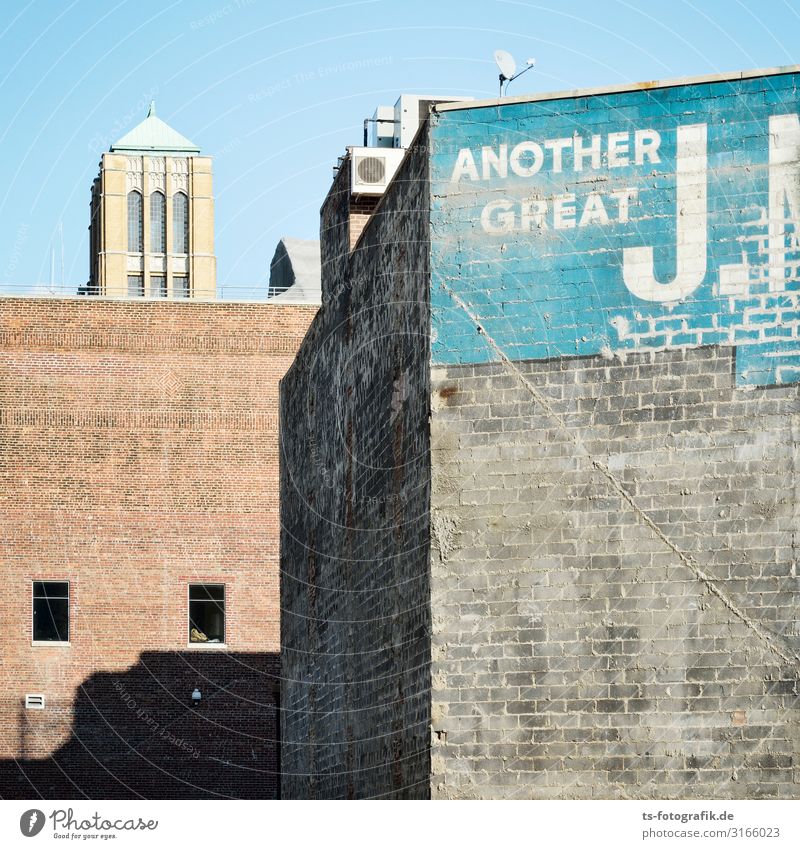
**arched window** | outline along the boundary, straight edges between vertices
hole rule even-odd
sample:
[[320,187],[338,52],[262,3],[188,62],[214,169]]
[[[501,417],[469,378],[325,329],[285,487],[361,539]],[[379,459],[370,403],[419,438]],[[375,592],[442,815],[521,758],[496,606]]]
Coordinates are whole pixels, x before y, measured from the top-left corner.
[[173,253],[189,254],[189,232],[188,209],[188,198],[186,194],[182,192],[178,192],[173,197]]
[[150,215],[151,249],[151,253],[166,253],[166,216],[165,209],[166,203],[164,194],[156,190],[150,196]]
[[134,190],[128,193],[127,197],[128,215],[128,251],[138,253],[143,252],[143,205],[142,196],[140,192]]

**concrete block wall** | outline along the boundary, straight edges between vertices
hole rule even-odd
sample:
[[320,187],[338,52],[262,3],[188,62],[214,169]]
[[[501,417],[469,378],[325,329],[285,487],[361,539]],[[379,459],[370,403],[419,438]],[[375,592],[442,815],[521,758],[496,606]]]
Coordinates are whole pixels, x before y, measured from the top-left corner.
[[323,306],[281,387],[281,516],[282,784],[284,798],[423,798],[429,796],[430,660],[428,389],[429,266],[427,158],[423,150],[410,155],[364,231],[357,249],[350,254],[349,163],[344,163],[322,210]]
[[798,682],[797,478],[800,416],[797,387],[774,388],[765,393],[736,390],[733,349],[708,347],[684,351],[635,354],[622,363],[598,357],[434,368],[432,374],[432,434],[432,789],[436,798],[794,798],[800,788]]
[[[156,796],[198,798],[275,796],[278,789],[277,711],[279,662],[278,537],[278,380],[289,366],[316,309],[259,304],[0,298],[0,569],[3,575],[0,602],[4,629],[0,703],[0,797],[47,798]],[[226,584],[226,650],[188,646],[187,586],[190,581]],[[70,644],[32,646],[32,580],[70,580]],[[45,711],[23,709],[25,693],[42,693],[46,699]],[[205,695],[199,709],[193,709],[189,696],[196,685]]]

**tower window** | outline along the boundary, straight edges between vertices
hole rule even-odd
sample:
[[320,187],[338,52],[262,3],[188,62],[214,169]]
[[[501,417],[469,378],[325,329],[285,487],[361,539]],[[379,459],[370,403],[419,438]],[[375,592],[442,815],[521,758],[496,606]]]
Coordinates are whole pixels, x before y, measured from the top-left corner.
[[185,275],[175,275],[173,278],[173,289],[175,298],[190,298],[189,283],[189,278]]
[[144,288],[143,277],[140,273],[135,275],[128,275],[128,297],[144,297]]
[[61,581],[33,581],[33,642],[69,642],[69,582]]
[[188,196],[182,192],[178,192],[173,197],[173,253],[189,254],[189,231],[188,208]]
[[167,297],[167,283],[165,275],[158,275],[150,274],[150,297],[152,298]]
[[151,252],[156,253],[165,253],[166,249],[166,230],[165,195],[157,191],[150,194],[150,218],[151,240]]
[[225,586],[221,584],[189,584],[189,640],[190,644],[203,643],[225,643]]
[[143,250],[143,205],[142,196],[139,192],[134,190],[128,193],[127,199],[128,213],[128,252],[141,253]]

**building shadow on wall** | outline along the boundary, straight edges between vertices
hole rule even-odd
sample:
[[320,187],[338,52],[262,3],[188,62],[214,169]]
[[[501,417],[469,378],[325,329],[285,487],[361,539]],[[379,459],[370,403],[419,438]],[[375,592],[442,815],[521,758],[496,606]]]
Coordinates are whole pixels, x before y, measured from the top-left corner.
[[[124,672],[99,672],[88,677],[77,690],[71,716],[48,706],[45,710],[19,710],[16,728],[4,728],[4,733],[17,735],[17,758],[0,760],[0,798],[131,799],[277,798],[279,785],[279,655],[275,653],[228,653],[212,650],[142,653],[137,664]],[[69,740],[47,757],[30,756],[45,740],[56,736],[69,724]],[[203,696],[198,703],[191,698],[196,687]]]

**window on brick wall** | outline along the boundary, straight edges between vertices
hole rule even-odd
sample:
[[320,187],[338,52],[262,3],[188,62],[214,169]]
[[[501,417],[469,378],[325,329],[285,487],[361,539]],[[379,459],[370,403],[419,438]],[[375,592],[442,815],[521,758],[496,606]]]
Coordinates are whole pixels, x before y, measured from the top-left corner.
[[63,581],[33,581],[33,642],[69,642],[69,582]]
[[194,644],[225,643],[225,586],[221,584],[189,584],[189,643]]

